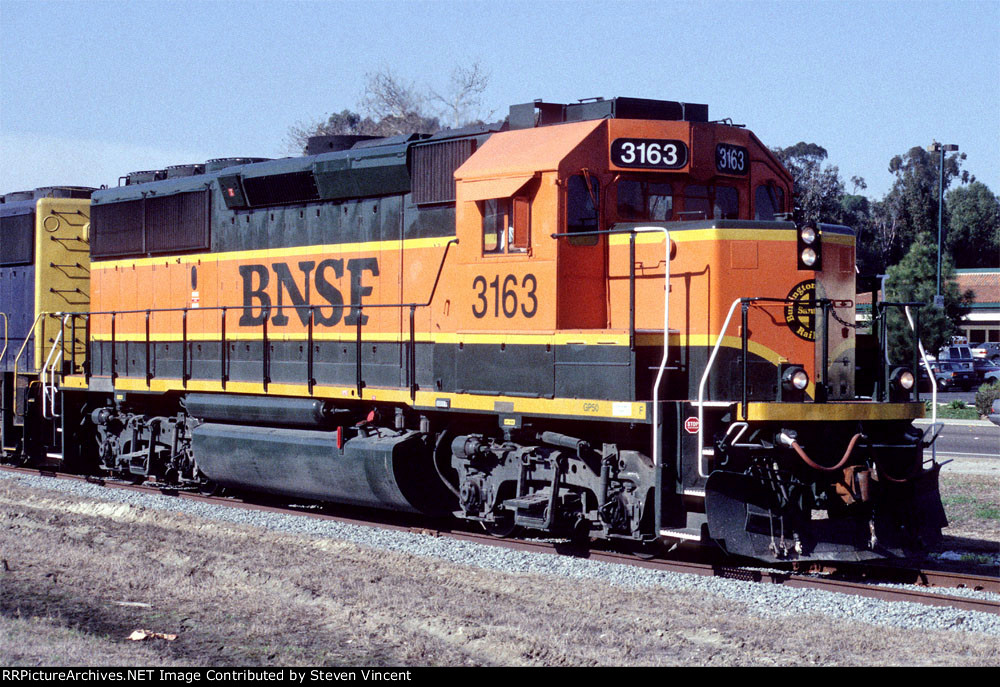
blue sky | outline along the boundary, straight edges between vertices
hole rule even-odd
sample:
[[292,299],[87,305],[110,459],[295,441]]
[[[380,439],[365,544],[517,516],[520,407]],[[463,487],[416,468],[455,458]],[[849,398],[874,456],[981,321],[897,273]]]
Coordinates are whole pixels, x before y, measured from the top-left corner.
[[566,0],[308,1],[112,1],[0,0],[0,193],[56,184],[114,185],[125,172],[232,156],[284,156],[289,126],[358,105],[366,73],[388,67],[404,80],[444,90],[453,66],[479,60],[492,74],[485,102],[501,119],[509,105],[538,98],[561,103],[594,96],[635,96],[710,104],[710,116],[748,125],[768,146],[788,146],[802,140],[825,146],[846,183],[854,174],[866,178],[869,195],[879,198],[891,187],[890,158],[935,140],[956,144],[969,155],[964,168],[1000,193],[1000,0],[905,1],[579,2]]

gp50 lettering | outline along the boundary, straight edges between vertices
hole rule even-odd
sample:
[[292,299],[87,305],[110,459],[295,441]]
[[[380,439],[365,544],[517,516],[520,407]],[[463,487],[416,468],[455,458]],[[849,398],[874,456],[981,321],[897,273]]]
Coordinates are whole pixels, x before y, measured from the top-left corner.
[[477,318],[484,318],[489,314],[493,317],[499,317],[501,313],[508,319],[516,316],[519,312],[526,318],[532,318],[537,312],[538,302],[536,294],[537,282],[535,275],[528,273],[520,281],[516,275],[508,274],[502,278],[498,275],[488,282],[487,277],[480,275],[474,278],[473,283],[476,299],[472,306],[472,313]]

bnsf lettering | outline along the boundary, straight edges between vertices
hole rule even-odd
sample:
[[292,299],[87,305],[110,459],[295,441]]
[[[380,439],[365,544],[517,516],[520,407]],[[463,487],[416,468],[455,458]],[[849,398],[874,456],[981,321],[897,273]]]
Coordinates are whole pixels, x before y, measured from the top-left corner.
[[[313,261],[299,261],[296,266],[301,276],[297,278],[288,263],[273,263],[270,267],[260,264],[239,265],[243,289],[243,311],[239,322],[239,326],[261,326],[268,317],[274,326],[285,326],[291,321],[285,310],[293,310],[303,326],[308,325],[310,313],[308,306],[313,304],[312,297],[313,287],[321,302],[315,303],[314,324],[328,327],[336,325],[342,321],[349,325],[366,324],[369,318],[354,307],[345,319],[343,313],[345,303],[342,293],[333,283],[344,277],[345,265],[343,259],[327,259],[317,263]],[[347,260],[346,268],[350,275],[350,304],[363,304],[363,298],[372,295],[373,287],[364,281],[366,271],[375,277],[380,276],[377,257]],[[274,299],[268,289],[273,271],[277,283]]]

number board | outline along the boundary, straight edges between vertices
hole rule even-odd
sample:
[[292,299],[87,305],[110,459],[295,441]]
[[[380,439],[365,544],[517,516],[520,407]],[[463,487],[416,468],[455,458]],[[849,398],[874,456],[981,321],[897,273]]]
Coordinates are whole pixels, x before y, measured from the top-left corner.
[[716,145],[716,167],[718,172],[733,175],[746,175],[749,170],[749,156],[748,151],[745,147],[729,144],[721,143]]
[[684,167],[688,161],[688,148],[684,142],[677,140],[645,139],[630,138],[620,138],[614,140],[611,146],[611,163],[619,167],[633,168],[676,169]]

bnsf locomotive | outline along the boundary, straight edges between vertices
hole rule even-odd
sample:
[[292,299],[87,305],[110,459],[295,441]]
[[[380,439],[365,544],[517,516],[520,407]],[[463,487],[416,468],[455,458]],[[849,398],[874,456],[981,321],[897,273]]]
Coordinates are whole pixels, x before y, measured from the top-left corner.
[[[315,139],[304,157],[270,160],[235,158],[126,176],[115,188],[96,190],[78,212],[90,219],[78,237],[57,240],[51,227],[73,225],[69,211],[52,221],[39,200],[30,222],[4,209],[4,308],[12,313],[10,342],[31,353],[4,359],[4,450],[9,459],[48,461],[140,480],[146,478],[465,518],[503,536],[516,528],[642,544],[667,539],[717,540],[730,553],[764,559],[848,559],[896,555],[927,542],[946,524],[938,490],[938,465],[923,459],[929,440],[912,426],[924,404],[910,399],[915,360],[896,369],[886,364],[884,336],[861,346],[855,323],[855,236],[848,227],[790,223],[792,179],[750,130],[710,119],[705,105],[616,97],[567,105],[539,102],[513,106],[504,124],[392,138],[348,136]],[[6,246],[13,235],[35,244],[33,276],[20,253],[8,259]],[[86,240],[90,252],[50,261],[43,248]],[[47,280],[80,268],[90,275],[74,293]],[[8,298],[9,283],[34,279],[36,298]],[[876,304],[877,316],[899,304]]]

